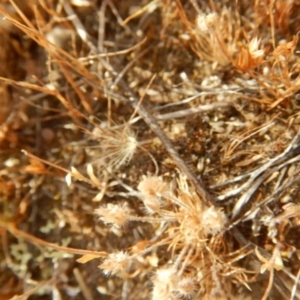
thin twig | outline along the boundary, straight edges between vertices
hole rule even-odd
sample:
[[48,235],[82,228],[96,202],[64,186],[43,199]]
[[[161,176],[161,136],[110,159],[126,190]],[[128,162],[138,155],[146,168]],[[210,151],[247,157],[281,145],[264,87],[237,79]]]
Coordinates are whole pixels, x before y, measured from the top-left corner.
[[74,268],[73,273],[78,283],[83,295],[86,300],[93,300],[93,298],[92,293],[90,289],[86,283],[79,269],[78,268]]
[[230,102],[218,102],[216,103],[208,104],[199,106],[199,107],[192,108],[181,110],[174,112],[163,114],[162,114],[155,116],[156,120],[160,121],[165,120],[180,118],[186,117],[192,115],[204,112],[209,111],[220,108],[224,107],[228,107],[230,104]]
[[291,294],[290,300],[294,300],[296,296],[297,289],[298,283],[299,285],[300,273],[300,268],[299,268],[296,279],[293,286]]
[[237,177],[231,180],[226,183],[223,183],[222,186],[231,183],[241,180],[248,176],[249,176],[249,179],[242,185],[240,187],[230,191],[228,193],[218,196],[218,200],[222,201],[237,195],[251,186],[258,176],[259,176],[268,169],[272,166],[276,166],[284,160],[288,158],[293,154],[295,153],[296,147],[299,143],[300,137],[300,132],[298,132],[292,141],[286,148],[282,153],[275,157],[253,171],[247,173]]
[[0,217],[0,227],[2,227],[7,230],[13,235],[18,238],[24,239],[25,240],[35,245],[42,246],[44,247],[53,249],[67,253],[79,255],[94,255],[100,257],[106,257],[107,253],[103,251],[102,252],[96,251],[86,250],[68,247],[62,246],[52,243],[45,241],[30,234],[17,228],[13,222],[2,220]]

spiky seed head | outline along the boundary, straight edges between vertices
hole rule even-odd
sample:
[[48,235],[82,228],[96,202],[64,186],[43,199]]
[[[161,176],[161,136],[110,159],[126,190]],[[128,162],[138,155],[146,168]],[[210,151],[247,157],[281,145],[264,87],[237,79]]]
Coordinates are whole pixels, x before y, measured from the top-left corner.
[[94,139],[98,140],[99,144],[99,148],[103,151],[98,162],[109,166],[113,169],[117,169],[126,164],[131,160],[138,146],[138,142],[136,137],[133,131],[129,127],[128,125],[123,128],[107,128],[103,129],[99,127],[94,129],[93,133]]
[[204,233],[206,236],[210,234],[215,235],[219,233],[224,230],[226,225],[228,222],[228,220],[224,212],[221,208],[210,207],[202,211],[201,217],[201,221],[203,228]]
[[121,204],[114,204],[110,203],[101,207],[97,209],[95,209],[95,214],[99,216],[101,221],[102,221],[106,224],[112,225],[114,227],[119,228],[125,225],[130,217],[130,210],[126,202],[125,202]]
[[115,275],[119,275],[124,274],[124,271],[128,270],[131,260],[131,258],[129,254],[123,251],[119,251],[117,252],[111,253],[102,263],[99,267],[100,268],[101,268],[104,274],[108,276]]

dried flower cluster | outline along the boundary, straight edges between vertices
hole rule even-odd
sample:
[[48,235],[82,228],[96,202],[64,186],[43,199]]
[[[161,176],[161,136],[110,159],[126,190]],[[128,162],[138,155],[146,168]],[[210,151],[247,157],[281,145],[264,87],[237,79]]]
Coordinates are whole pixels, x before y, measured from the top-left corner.
[[148,0],[109,1],[79,0],[0,1],[0,101],[1,105],[0,118],[0,299],[97,299],[156,300],[299,299],[300,271],[300,201],[300,134],[299,93],[300,85],[299,30],[300,4],[295,0],[218,1]]

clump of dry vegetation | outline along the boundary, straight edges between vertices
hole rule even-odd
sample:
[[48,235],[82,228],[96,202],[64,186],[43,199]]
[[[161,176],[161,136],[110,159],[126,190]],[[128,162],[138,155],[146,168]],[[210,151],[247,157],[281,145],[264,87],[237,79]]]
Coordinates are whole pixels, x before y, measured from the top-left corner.
[[173,299],[299,299],[300,259],[299,229],[300,205],[300,119],[299,114],[300,64],[298,40],[300,5],[296,0],[215,1],[149,0],[116,1],[112,0],[29,0],[1,0],[0,48],[0,163],[0,234],[1,238],[0,265],[0,299]]

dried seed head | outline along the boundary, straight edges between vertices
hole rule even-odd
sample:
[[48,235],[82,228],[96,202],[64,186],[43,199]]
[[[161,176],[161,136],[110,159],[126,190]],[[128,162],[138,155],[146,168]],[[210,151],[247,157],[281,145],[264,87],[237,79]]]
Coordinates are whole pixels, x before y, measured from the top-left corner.
[[139,183],[138,188],[142,195],[142,199],[146,208],[148,212],[152,214],[159,211],[160,210],[161,202],[162,201],[161,197],[168,189],[168,187],[166,183],[162,181],[162,179],[156,176],[143,176],[143,180]]
[[95,214],[99,216],[101,221],[102,221],[106,224],[109,224],[117,228],[119,228],[125,225],[128,221],[130,217],[130,210],[126,202],[122,203],[124,204],[115,205],[117,204],[112,204],[110,203],[97,209],[95,209]]
[[[154,300],[160,299],[165,300],[165,299],[190,298],[195,292],[196,288],[196,284],[194,279],[190,277],[181,277],[178,272],[177,273],[172,265],[171,267],[158,269],[153,280],[153,285],[152,299]],[[178,297],[174,298],[174,295]]]
[[117,251],[119,252],[112,253],[107,257],[99,267],[102,269],[104,274],[108,276],[113,275],[117,275],[122,276],[123,273],[129,269],[129,266],[131,262],[131,258],[130,255],[125,252],[121,251]]
[[196,282],[194,278],[190,277],[186,277],[179,280],[179,281],[176,288],[176,293],[180,298],[188,298],[192,297],[195,293],[196,289]]
[[135,152],[138,145],[138,142],[135,135],[127,125],[123,128],[107,128],[103,129],[99,127],[95,128],[93,132],[93,138],[99,141],[99,147],[103,154],[97,161],[104,165],[109,165],[112,169],[117,169],[131,160]]
[[176,215],[177,220],[180,225],[179,228],[181,236],[185,243],[190,244],[195,244],[211,235],[215,235],[222,232],[228,222],[227,217],[221,208],[217,208],[213,206],[208,207],[201,202],[198,196],[188,184],[186,179],[183,175],[179,177],[177,195],[171,198],[174,204],[178,204],[180,208]]
[[196,26],[199,31],[205,33],[209,31],[210,29],[214,27],[217,21],[217,17],[218,18],[216,13],[211,13],[206,15],[204,14],[199,14],[196,21]]
[[153,280],[153,284],[152,299],[155,300],[161,300],[170,299],[170,296],[171,297],[173,290],[174,292],[178,282],[178,277],[174,269],[175,268],[170,267],[168,268],[162,268],[157,270],[155,276]]
[[204,233],[206,236],[210,234],[214,235],[219,233],[224,230],[228,220],[225,214],[221,208],[210,207],[202,211],[201,217],[201,221]]

